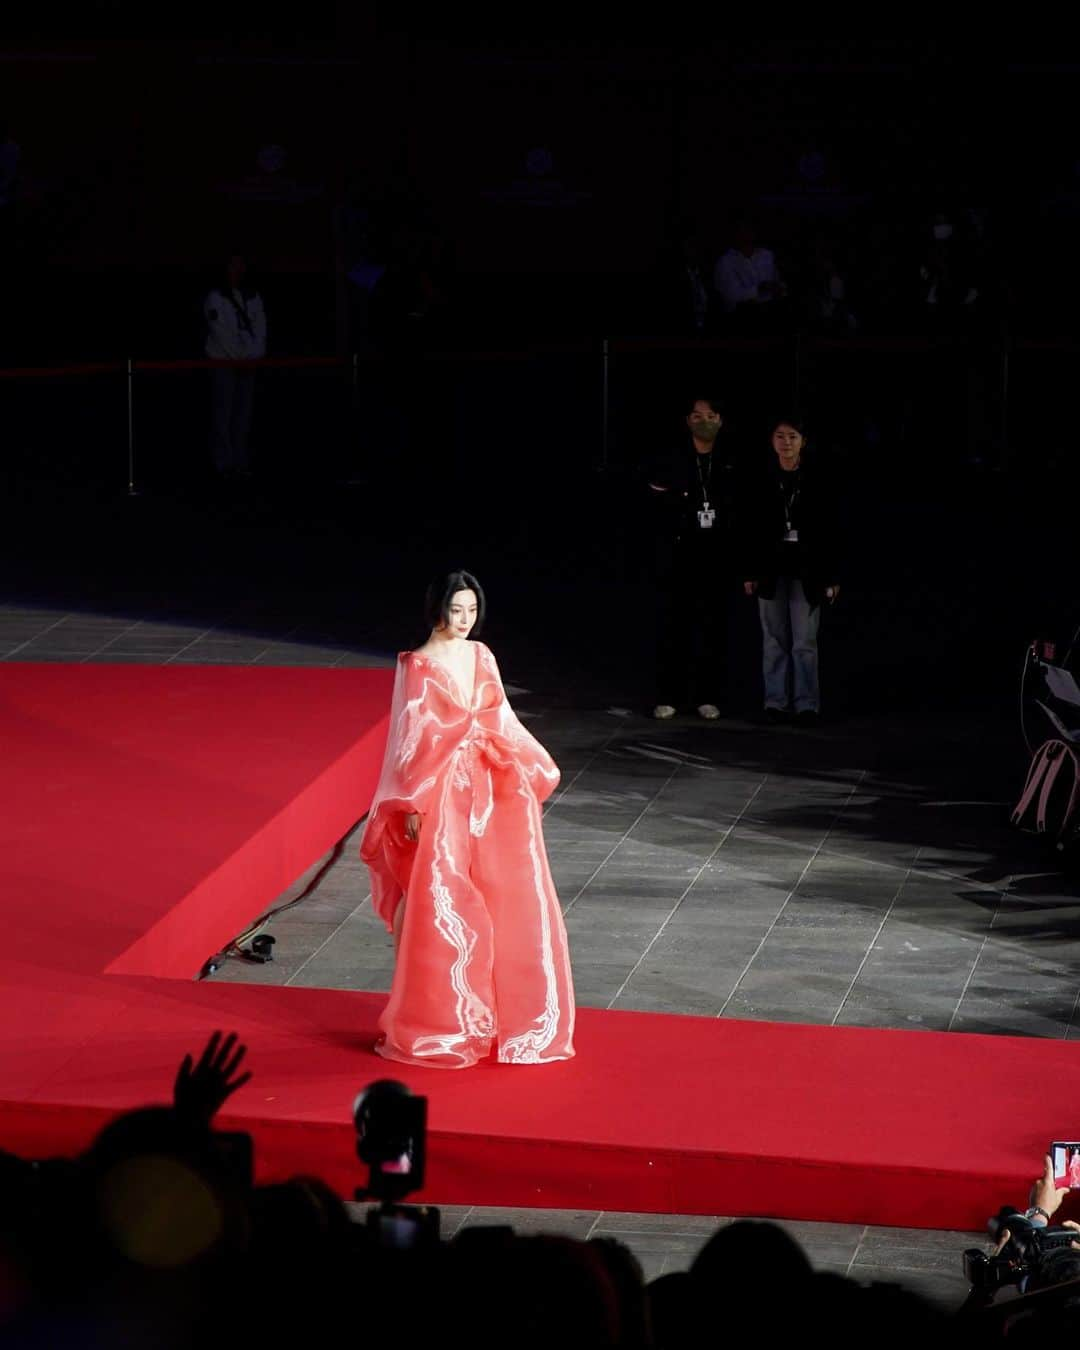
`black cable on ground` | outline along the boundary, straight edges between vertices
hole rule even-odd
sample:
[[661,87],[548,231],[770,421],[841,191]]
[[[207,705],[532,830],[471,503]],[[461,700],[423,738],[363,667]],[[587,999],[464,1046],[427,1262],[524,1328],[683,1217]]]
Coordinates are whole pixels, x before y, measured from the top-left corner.
[[326,861],[299,895],[289,901],[266,913],[204,962],[196,979],[201,980],[221,967],[227,959],[236,959],[261,964],[273,958],[242,947],[244,943],[256,937],[272,919],[306,899],[316,890],[326,875],[342,856],[348,836],[353,832],[354,826],[335,845]]

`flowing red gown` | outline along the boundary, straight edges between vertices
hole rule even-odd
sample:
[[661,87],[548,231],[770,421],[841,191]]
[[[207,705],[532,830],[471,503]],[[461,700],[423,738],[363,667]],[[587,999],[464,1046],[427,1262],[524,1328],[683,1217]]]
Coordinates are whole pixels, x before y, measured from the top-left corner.
[[[560,781],[556,764],[510,709],[494,657],[484,644],[475,642],[476,678],[471,706],[465,706],[461,690],[446,665],[411,651],[399,655],[385,761],[360,851],[370,870],[374,910],[391,929],[398,904],[406,905],[390,1000],[380,1019],[379,1053],[393,1060],[455,1068],[469,1067],[494,1052],[501,1063],[536,1064],[572,1057],[575,1004],[565,930],[543,842],[541,806]],[[408,841],[404,821],[412,812],[423,816],[418,842]]]

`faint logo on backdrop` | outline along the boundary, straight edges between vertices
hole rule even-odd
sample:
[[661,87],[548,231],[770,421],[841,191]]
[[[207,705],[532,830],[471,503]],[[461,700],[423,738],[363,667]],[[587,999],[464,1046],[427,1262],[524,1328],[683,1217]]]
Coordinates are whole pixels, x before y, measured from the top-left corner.
[[537,146],[528,150],[523,161],[525,176],[514,178],[505,186],[482,190],[480,195],[484,200],[502,205],[523,207],[531,209],[561,209],[574,208],[592,199],[593,192],[569,186],[555,174],[555,161],[553,153],[547,147]]
[[282,146],[275,144],[270,144],[261,147],[256,156],[256,163],[261,172],[267,175],[278,174],[284,168],[288,155]]
[[240,178],[220,184],[218,190],[221,194],[240,200],[290,204],[301,204],[324,195],[325,189],[322,183],[303,182],[285,171],[290,160],[286,148],[276,143],[266,143],[258,148],[253,158],[253,171]]
[[869,200],[869,194],[853,192],[838,178],[834,167],[821,149],[812,145],[799,154],[794,165],[794,173],[788,185],[776,192],[764,195],[761,200],[764,204],[805,216],[845,216]]
[[554,165],[553,157],[547,149],[539,147],[529,151],[526,157],[526,166],[528,173],[534,177],[544,177],[552,172]]

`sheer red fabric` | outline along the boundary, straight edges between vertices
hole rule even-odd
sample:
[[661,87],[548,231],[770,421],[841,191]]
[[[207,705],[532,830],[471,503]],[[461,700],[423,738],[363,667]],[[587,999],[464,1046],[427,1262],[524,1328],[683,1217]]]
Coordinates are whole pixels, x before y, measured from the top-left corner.
[[[535,1064],[572,1057],[575,1005],[565,930],[543,842],[541,805],[559,783],[559,772],[551,757],[521,723],[508,704],[495,659],[487,647],[476,642],[476,684],[470,706],[446,665],[412,651],[398,659],[386,757],[360,851],[370,870],[374,909],[390,929],[398,904],[406,904],[390,1000],[380,1020],[381,1037],[375,1048],[387,1058],[446,1067],[468,1067],[493,1052],[502,1063]],[[423,816],[419,840],[407,840],[404,821],[411,812]]]

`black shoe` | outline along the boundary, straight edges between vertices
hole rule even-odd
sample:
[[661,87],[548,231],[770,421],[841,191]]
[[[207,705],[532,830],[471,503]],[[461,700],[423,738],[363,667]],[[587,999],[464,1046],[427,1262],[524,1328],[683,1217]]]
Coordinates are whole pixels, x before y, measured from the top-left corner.
[[775,725],[785,723],[789,720],[788,710],[774,707],[766,707],[764,713],[766,722],[771,725]]
[[818,711],[813,709],[805,709],[796,713],[795,718],[796,724],[801,727],[812,727],[820,724],[820,716]]

